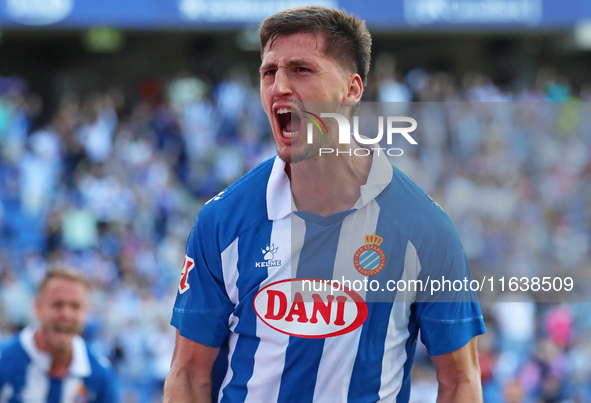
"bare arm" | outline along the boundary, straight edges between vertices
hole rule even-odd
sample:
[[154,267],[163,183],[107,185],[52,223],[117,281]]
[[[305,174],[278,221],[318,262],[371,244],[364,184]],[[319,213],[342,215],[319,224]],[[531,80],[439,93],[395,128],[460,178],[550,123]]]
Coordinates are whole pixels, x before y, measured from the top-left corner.
[[210,403],[212,390],[211,375],[214,362],[219,352],[219,348],[214,348],[195,342],[180,335],[177,329],[175,345],[170,371],[167,377],[164,388],[164,403]]
[[436,371],[439,385],[437,403],[453,403],[472,402],[476,403],[483,402],[481,383],[481,377],[476,346],[476,338],[473,338],[470,342],[458,350],[445,354],[433,357],[432,358]]

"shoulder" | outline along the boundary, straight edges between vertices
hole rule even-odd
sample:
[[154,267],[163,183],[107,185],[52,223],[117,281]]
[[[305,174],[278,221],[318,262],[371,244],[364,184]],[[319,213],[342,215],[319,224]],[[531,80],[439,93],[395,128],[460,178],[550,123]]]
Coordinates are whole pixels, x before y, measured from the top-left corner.
[[100,354],[93,352],[88,345],[86,345],[87,349],[88,358],[91,372],[91,377],[101,379],[105,379],[110,380],[113,376],[113,370],[110,362],[107,358]]
[[20,351],[24,352],[21,345],[18,335],[14,335],[4,340],[0,341],[0,360],[3,360],[12,355],[16,353],[20,350]]
[[381,209],[399,228],[403,232],[409,235],[422,233],[426,230],[433,231],[446,231],[454,228],[450,219],[441,206],[428,195],[413,181],[398,169],[393,166],[393,177],[391,182],[377,199]]
[[[276,157],[270,159],[261,163],[217,195],[205,203],[199,214],[201,216],[208,216],[215,215],[220,217],[220,219],[229,219],[236,213],[243,211],[251,212],[252,208],[249,204],[254,202],[259,204],[266,201],[266,190],[268,182],[273,166],[274,161]],[[232,208],[236,208],[239,211],[227,211]]]
[[436,244],[455,244],[460,242],[455,226],[445,211],[415,183],[397,168],[393,166],[393,177],[391,182],[377,199],[380,210],[413,244],[418,252],[424,246],[432,246]]
[[201,208],[193,227],[193,233],[200,227],[206,229],[210,235],[219,233],[223,227],[222,239],[219,239],[221,244],[229,244],[241,232],[267,217],[267,202],[266,198],[268,182],[276,156],[257,166],[227,188],[211,199]]
[[84,382],[87,389],[97,396],[97,401],[113,403],[118,401],[118,388],[115,374],[108,359],[105,357],[91,350],[87,344],[86,349],[88,359],[88,363],[90,371],[88,375],[84,377]]
[[28,356],[23,348],[18,335],[16,335],[0,343],[0,373],[13,373],[16,368],[26,365],[30,360]]

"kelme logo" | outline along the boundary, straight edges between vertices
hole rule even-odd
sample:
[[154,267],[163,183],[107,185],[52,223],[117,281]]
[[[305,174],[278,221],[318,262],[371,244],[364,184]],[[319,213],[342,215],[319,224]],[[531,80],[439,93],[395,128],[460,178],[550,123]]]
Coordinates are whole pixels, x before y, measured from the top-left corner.
[[[261,289],[255,296],[253,303],[256,314],[265,324],[282,333],[303,338],[326,338],[346,334],[360,327],[365,321],[368,315],[368,308],[362,297],[354,291],[345,287],[332,288],[323,286],[330,280],[306,279],[289,279],[270,284]],[[311,283],[322,283],[322,287],[308,287],[304,285]],[[321,288],[323,291],[314,291]]]

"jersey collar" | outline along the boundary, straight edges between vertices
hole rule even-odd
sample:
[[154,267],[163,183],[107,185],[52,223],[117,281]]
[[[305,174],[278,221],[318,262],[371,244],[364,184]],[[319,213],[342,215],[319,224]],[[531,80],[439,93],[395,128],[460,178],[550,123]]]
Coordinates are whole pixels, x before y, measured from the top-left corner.
[[[266,194],[267,210],[269,220],[279,220],[284,218],[293,212],[297,211],[291,190],[290,181],[285,171],[285,162],[276,156],[274,162],[268,182]],[[372,163],[366,184],[360,187],[361,195],[352,209],[359,209],[365,206],[379,195],[388,185],[392,181],[393,169],[391,164],[383,153],[373,153]]]
[[[51,366],[51,358],[48,353],[38,349],[34,340],[34,334],[39,328],[36,326],[28,326],[20,333],[20,341],[23,348],[29,357],[34,363],[48,373]],[[79,336],[73,337],[73,355],[68,374],[77,377],[88,377],[91,373],[91,368],[85,343],[83,339]]]
[[285,162],[277,156],[275,158],[271,173],[268,182],[266,196],[268,218],[273,221],[283,219],[291,213],[297,210],[290,187],[290,181],[285,171]]
[[377,197],[391,182],[393,175],[393,169],[392,165],[384,153],[375,153],[374,151],[373,156],[372,163],[366,184],[360,187],[360,197],[352,209],[359,209],[365,206]]

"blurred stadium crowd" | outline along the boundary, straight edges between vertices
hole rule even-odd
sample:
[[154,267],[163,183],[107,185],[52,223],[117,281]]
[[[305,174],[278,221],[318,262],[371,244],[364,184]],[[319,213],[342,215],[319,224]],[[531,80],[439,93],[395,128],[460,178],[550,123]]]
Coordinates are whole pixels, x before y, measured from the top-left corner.
[[[246,75],[237,74],[215,84],[202,77],[186,75],[164,82],[142,82],[132,94],[115,87],[95,94],[66,94],[46,125],[38,120],[47,106],[24,79],[0,76],[0,339],[6,338],[33,320],[31,305],[35,287],[50,262],[62,262],[80,269],[95,283],[90,320],[85,333],[93,348],[110,358],[120,378],[123,402],[158,402],[173,350],[174,332],[169,323],[187,236],[201,205],[256,164],[274,155],[275,150],[267,119],[260,105],[257,84]],[[567,79],[549,70],[541,70],[534,84],[520,88],[498,88],[487,77],[476,74],[459,77],[416,69],[399,78],[386,56],[367,87],[366,100],[385,102],[422,101],[414,110],[419,124],[417,135],[420,146],[391,161],[413,179],[449,213],[458,228],[475,274],[572,275],[579,284],[590,284],[591,166],[591,86],[571,89]],[[503,294],[495,304],[482,304],[489,332],[478,341],[486,402],[591,402],[591,340],[586,336],[591,329],[591,305],[564,300],[541,300],[534,295],[511,296],[521,303],[508,302]],[[417,351],[411,402],[435,402],[437,385],[424,348]]]

